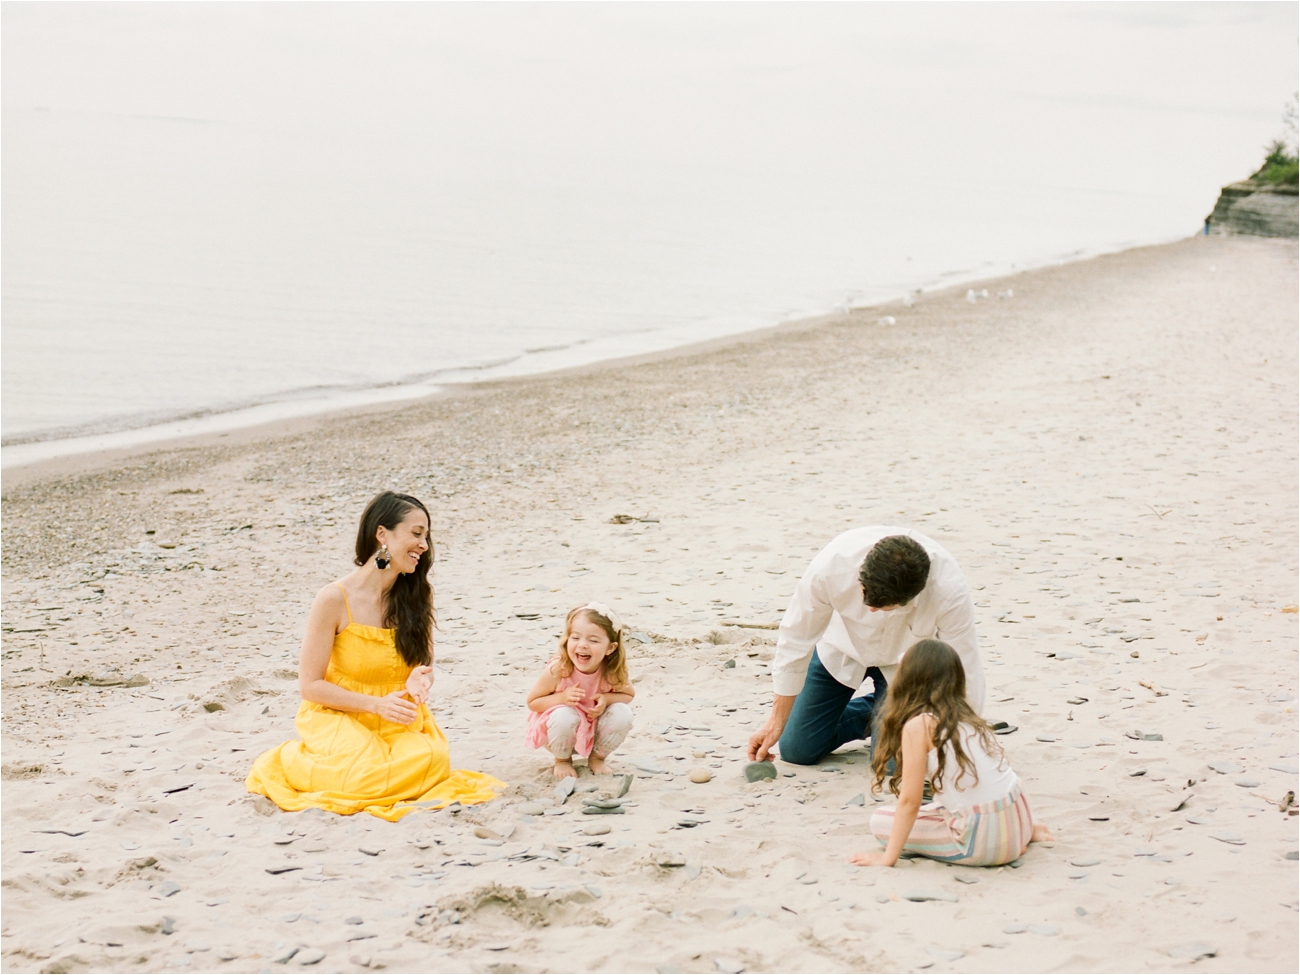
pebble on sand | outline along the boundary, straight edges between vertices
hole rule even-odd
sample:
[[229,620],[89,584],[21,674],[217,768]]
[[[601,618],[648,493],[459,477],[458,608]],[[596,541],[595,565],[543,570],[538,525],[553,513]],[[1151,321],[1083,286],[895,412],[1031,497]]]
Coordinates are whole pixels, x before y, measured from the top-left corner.
[[312,948],[308,948],[300,951],[296,957],[297,964],[304,966],[312,965],[316,964],[325,958],[326,954],[323,950]]
[[712,778],[712,774],[708,769],[698,768],[690,771],[689,778],[692,783],[701,784],[709,782]]
[[591,836],[604,835],[611,832],[611,826],[607,823],[593,823],[583,827],[582,831],[584,835]]
[[904,898],[909,901],[918,902],[937,901],[958,902],[958,897],[954,894],[939,890],[918,890],[905,893]]
[[1167,953],[1174,958],[1196,961],[1206,957],[1214,957],[1219,953],[1217,948],[1205,942],[1194,941],[1177,945],[1169,949]]
[[747,781],[752,783],[766,779],[776,780],[777,772],[775,765],[769,761],[747,763],[744,769],[744,774]]

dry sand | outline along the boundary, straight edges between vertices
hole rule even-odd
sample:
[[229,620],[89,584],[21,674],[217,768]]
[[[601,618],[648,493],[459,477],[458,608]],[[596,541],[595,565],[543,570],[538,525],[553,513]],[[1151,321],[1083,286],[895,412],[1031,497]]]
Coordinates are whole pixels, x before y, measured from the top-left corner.
[[[967,302],[964,290],[668,357],[499,384],[386,412],[322,420],[291,433],[224,438],[112,460],[4,474],[3,968],[8,971],[328,970],[459,971],[1138,971],[1195,968],[1210,971],[1297,970],[1297,820],[1275,804],[1296,783],[1297,577],[1297,251],[1295,242],[1200,237],[988,282],[1015,297]],[[812,553],[844,527],[879,523],[915,526],[950,548],[975,588],[991,697],[985,716],[1019,726],[1003,741],[1056,845],[1031,848],[1018,868],[964,869],[923,861],[858,871],[843,861],[869,841],[866,753],[851,745],[817,768],[784,767],[776,783],[743,783],[744,742],[770,702],[771,631],[721,624],[775,621]],[[252,757],[293,735],[298,634],[314,591],[346,570],[356,518],[369,495],[388,485],[421,495],[433,511],[440,638],[434,706],[459,766],[489,772],[511,783],[499,800],[469,811],[413,814],[401,822],[278,812],[242,788]],[[524,749],[524,695],[550,651],[564,610],[593,597],[608,601],[644,636],[632,654],[637,728],[612,765],[636,773],[626,816],[584,817],[574,801],[535,816],[552,794],[544,754]]]

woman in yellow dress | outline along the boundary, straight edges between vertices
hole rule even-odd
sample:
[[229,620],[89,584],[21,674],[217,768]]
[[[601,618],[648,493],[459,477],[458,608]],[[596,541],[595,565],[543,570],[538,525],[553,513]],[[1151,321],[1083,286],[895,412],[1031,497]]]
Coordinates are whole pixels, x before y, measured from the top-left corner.
[[310,610],[300,656],[299,686],[303,701],[294,724],[302,738],[269,750],[256,760],[245,783],[249,791],[266,796],[287,812],[315,807],[346,815],[363,811],[392,822],[419,808],[439,808],[454,801],[466,805],[490,801],[504,784],[484,774],[450,768],[449,744],[426,706],[432,679],[433,592],[428,577],[432,560],[428,509],[415,497],[383,491],[367,505],[358,530],[354,571],[319,591]]

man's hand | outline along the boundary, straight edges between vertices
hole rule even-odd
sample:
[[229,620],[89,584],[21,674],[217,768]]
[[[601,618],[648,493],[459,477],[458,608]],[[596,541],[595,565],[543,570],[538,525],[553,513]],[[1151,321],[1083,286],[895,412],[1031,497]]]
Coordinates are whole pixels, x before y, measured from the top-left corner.
[[780,738],[795,702],[795,696],[774,695],[773,711],[767,722],[754,734],[750,737],[747,754],[750,761],[766,761]]

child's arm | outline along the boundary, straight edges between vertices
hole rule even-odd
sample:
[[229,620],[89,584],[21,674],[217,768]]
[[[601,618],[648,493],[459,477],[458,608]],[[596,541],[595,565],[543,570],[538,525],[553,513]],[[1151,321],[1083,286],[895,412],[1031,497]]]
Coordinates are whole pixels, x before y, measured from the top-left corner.
[[548,664],[542,675],[537,680],[527,697],[527,705],[530,710],[539,713],[543,713],[553,707],[580,703],[583,697],[582,689],[575,686],[567,688],[563,692],[555,693],[559,679],[554,672],[553,662]]
[[853,855],[849,862],[862,866],[880,865],[892,867],[898,860],[914,825],[922,802],[928,751],[932,748],[932,731],[933,719],[926,715],[917,715],[905,724],[902,734],[902,773],[899,798],[894,814],[891,835],[885,850],[861,852]]
[[630,703],[635,696],[635,691],[630,683],[626,685],[615,686],[611,691],[597,694],[595,698],[595,705],[588,712],[590,717],[595,718],[603,714],[608,707],[616,703]]

